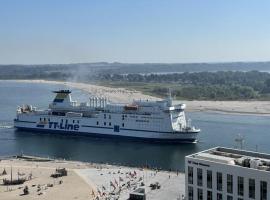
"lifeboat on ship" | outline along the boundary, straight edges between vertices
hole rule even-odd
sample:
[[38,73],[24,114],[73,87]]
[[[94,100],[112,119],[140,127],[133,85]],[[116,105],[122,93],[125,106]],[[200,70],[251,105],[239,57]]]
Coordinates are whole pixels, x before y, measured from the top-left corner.
[[127,111],[134,111],[138,110],[138,105],[126,105],[125,107],[124,105],[124,110]]

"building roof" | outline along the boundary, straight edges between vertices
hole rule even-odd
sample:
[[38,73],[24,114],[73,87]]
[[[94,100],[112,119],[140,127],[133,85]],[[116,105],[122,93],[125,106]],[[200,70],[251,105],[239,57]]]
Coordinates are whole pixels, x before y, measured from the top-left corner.
[[266,171],[270,171],[270,154],[248,151],[236,149],[221,147],[217,147],[210,149],[200,152],[187,156],[187,158],[193,158],[207,161],[212,162],[229,165],[234,165],[242,167],[249,168]]

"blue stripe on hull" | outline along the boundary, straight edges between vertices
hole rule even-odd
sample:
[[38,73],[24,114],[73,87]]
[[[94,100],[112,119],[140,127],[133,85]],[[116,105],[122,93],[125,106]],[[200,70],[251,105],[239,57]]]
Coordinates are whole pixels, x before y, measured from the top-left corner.
[[[120,128],[119,126],[119,130],[137,131],[142,132],[142,131],[145,132],[161,133],[166,133],[171,134],[172,132],[157,131],[145,130],[140,129],[136,129]],[[112,127],[100,126],[96,126],[82,125],[82,127],[94,128],[107,129],[115,129]],[[13,120],[16,122],[32,123],[37,123],[35,122],[27,121]],[[186,134],[187,132],[181,132],[177,132],[177,134]],[[37,127],[44,128],[45,125],[39,126],[38,124]],[[194,131],[193,133],[199,133],[199,131]],[[190,133],[192,132],[188,132],[189,133]]]
[[175,143],[194,143],[198,140],[194,139],[164,139],[142,138],[129,136],[111,135],[105,134],[93,133],[87,132],[89,133],[81,132],[56,130],[40,129],[32,128],[18,127],[14,127],[20,130],[30,131],[43,134],[56,134],[68,136],[70,135],[73,136],[85,136],[99,138],[103,138],[120,139],[136,141],[152,142],[156,142]]
[[44,128],[45,125],[43,124],[38,124],[37,127],[42,128]]

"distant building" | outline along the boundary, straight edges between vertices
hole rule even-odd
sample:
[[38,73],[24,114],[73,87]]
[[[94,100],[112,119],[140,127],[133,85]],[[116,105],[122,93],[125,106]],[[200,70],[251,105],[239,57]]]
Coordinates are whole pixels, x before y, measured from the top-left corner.
[[186,200],[261,200],[270,200],[270,155],[266,154],[241,150],[220,147],[216,147],[205,151],[186,156],[185,163],[185,186]]

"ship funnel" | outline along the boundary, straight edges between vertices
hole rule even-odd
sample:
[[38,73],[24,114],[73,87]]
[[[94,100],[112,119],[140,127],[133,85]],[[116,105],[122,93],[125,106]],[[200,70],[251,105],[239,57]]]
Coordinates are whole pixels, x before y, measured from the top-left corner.
[[60,90],[58,91],[52,91],[57,94],[56,95],[51,106],[54,107],[64,107],[69,106],[73,104],[70,93],[72,92],[69,90]]
[[53,101],[55,103],[61,103],[65,100],[67,99],[67,100],[71,101],[71,97],[70,95],[71,91],[69,90],[61,90],[57,91],[52,91],[57,94],[56,95]]

